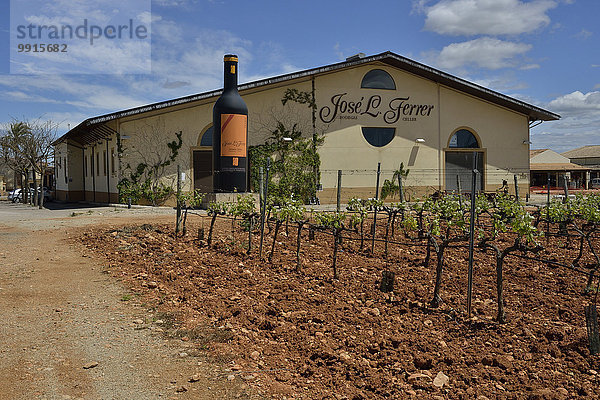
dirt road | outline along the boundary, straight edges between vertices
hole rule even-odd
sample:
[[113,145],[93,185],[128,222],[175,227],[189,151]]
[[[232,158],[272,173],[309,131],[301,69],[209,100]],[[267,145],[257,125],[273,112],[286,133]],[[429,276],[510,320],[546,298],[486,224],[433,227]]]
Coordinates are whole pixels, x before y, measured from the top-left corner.
[[136,220],[167,217],[174,213],[169,209],[155,209],[73,208],[63,207],[41,210],[24,205],[0,202],[0,339],[0,399],[152,399],[165,398],[188,399],[210,399],[247,398],[246,389],[228,381],[223,373],[225,367],[200,356],[189,356],[192,344],[166,338],[161,333],[161,321],[149,311],[135,304],[135,299],[117,282],[102,272],[101,262],[82,256],[77,246],[69,245],[67,240],[75,228],[91,224],[124,223]]

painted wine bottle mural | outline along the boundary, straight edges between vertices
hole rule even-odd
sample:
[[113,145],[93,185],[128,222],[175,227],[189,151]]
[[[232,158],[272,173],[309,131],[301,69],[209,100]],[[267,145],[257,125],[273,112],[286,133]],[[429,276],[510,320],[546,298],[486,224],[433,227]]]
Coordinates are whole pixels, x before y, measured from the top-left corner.
[[215,104],[213,110],[213,148],[214,192],[247,192],[248,159],[248,110],[246,105],[237,90],[238,76],[238,59],[236,55],[224,55],[224,88],[222,94]]

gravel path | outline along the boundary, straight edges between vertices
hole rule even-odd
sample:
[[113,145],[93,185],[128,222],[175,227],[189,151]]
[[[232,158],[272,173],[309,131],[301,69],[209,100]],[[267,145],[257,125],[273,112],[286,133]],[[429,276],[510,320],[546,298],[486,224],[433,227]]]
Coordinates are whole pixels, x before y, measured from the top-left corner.
[[[123,287],[103,273],[100,262],[81,255],[80,250],[65,241],[75,228],[92,224],[125,223],[173,215],[173,210],[164,208],[118,209],[106,207],[85,208],[51,205],[55,208],[40,210],[24,205],[0,202],[0,359],[0,399],[153,399],[164,398],[187,399],[214,399],[247,398],[248,389],[223,377],[225,367],[201,356],[188,356],[192,344],[165,338],[158,319],[134,301]],[[196,382],[188,382],[193,375]]]

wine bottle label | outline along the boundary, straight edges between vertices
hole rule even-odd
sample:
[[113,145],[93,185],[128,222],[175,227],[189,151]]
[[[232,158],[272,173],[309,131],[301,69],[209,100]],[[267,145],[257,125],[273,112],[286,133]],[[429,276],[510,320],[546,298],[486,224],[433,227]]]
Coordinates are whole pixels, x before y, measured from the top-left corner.
[[221,156],[230,157],[246,157],[247,151],[247,145],[246,141],[247,131],[247,116],[238,114],[221,114]]

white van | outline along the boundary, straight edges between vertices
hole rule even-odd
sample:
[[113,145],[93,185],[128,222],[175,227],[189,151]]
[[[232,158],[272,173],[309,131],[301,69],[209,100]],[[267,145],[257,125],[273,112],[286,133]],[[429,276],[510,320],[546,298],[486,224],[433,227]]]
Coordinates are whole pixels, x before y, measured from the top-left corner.
[[589,188],[592,189],[600,189],[600,178],[595,178],[591,179]]

